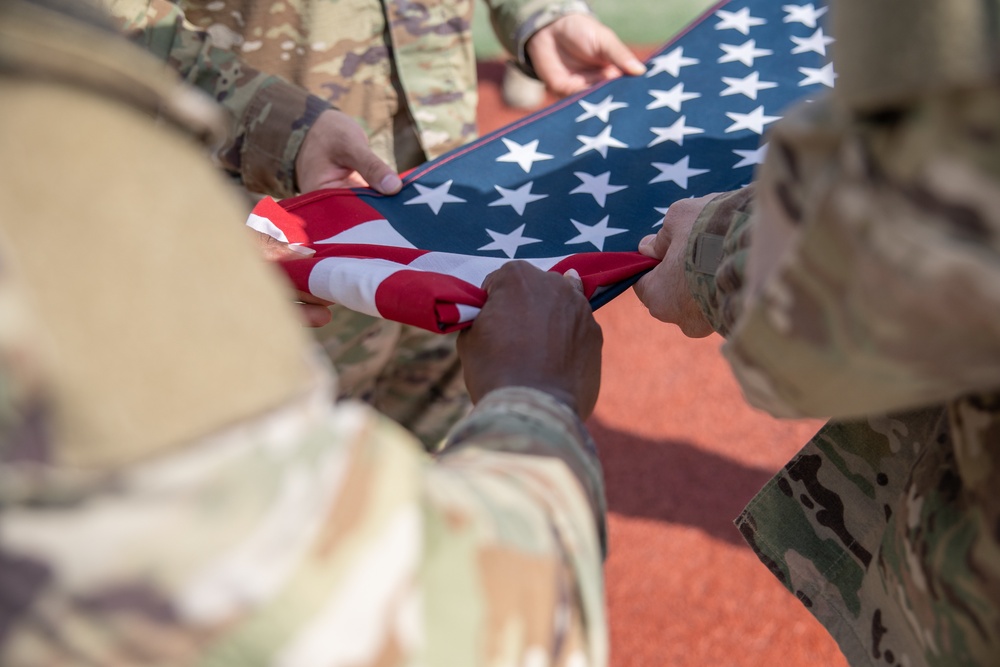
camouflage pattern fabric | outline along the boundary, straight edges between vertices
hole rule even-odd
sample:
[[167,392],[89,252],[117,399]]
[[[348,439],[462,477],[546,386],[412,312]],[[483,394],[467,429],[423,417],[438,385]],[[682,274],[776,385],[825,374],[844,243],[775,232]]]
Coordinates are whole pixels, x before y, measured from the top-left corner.
[[[365,128],[376,154],[399,170],[407,170],[476,138],[477,76],[471,33],[474,0],[432,0],[420,3],[409,0],[313,0],[298,2],[267,0],[181,0],[187,18],[214,37],[216,43],[235,50],[252,66],[284,77],[318,95],[357,120]],[[486,0],[499,41],[524,63],[524,45],[533,33],[566,13],[591,11],[584,0]]]
[[457,334],[437,335],[425,330],[370,316],[338,306],[333,306],[331,323],[314,331],[314,337],[333,363],[338,375],[336,397],[363,400],[413,433],[430,452],[439,448],[451,427],[468,412],[471,407],[456,349]]
[[[910,90],[903,103],[896,88],[882,110],[873,111],[874,90],[847,81],[849,94],[804,105],[774,127],[755,192],[721,196],[702,212],[689,241],[689,256],[700,233],[726,234],[726,254],[713,277],[688,269],[689,286],[717,330],[729,332],[724,350],[750,402],[779,416],[835,417],[750,503],[736,524],[759,557],[832,633],[852,665],[927,667],[1000,665],[1000,358],[1000,87],[987,69],[973,86],[964,67],[951,79],[941,73],[930,92]],[[872,3],[847,1],[833,6],[854,19],[873,8]],[[978,28],[997,39],[989,21]],[[989,6],[997,17],[997,2],[963,4]],[[891,44],[880,44],[883,54],[896,54]],[[958,5],[934,3],[942,13]]]
[[[22,151],[25,138],[50,137],[0,179],[0,203],[39,229],[83,229],[68,260],[41,266],[8,258],[43,254],[25,246],[19,221],[0,217],[0,604],[0,661],[5,667],[163,665],[607,665],[601,568],[604,509],[600,472],[592,443],[579,419],[563,404],[536,390],[509,388],[490,393],[457,428],[438,458],[431,458],[409,434],[360,403],[329,404],[329,380],[311,363],[314,374],[252,414],[236,420],[223,411],[196,436],[172,442],[133,441],[127,431],[106,430],[98,452],[63,439],[64,430],[20,426],[66,422],[85,433],[147,390],[167,402],[176,388],[172,373],[149,374],[162,361],[176,368],[194,367],[206,381],[223,383],[219,401],[244,392],[274,337],[269,329],[290,332],[284,344],[303,366],[312,356],[277,283],[223,213],[239,216],[239,205],[196,143],[154,117],[148,92],[156,89],[165,108],[187,95],[170,78],[160,82],[143,53],[107,35],[20,0],[0,0],[0,149]],[[228,271],[247,284],[266,281],[272,290],[254,290],[253,305],[263,324],[231,334],[228,302],[209,296],[198,320],[187,318],[193,297],[185,291],[172,300],[120,298],[136,285],[167,290],[180,283],[159,268],[160,258],[204,285]],[[163,170],[175,175],[171,188],[196,198],[211,190],[218,205],[197,222],[205,231],[199,243],[151,244],[135,218],[164,231],[179,223],[170,207],[142,205],[161,188]],[[66,310],[89,355],[109,362],[74,379],[101,391],[50,394],[73,368],[60,316]],[[110,264],[123,277],[68,303],[59,285],[90,279],[78,268]],[[89,207],[64,193],[84,181],[98,193],[137,193],[131,210],[118,206]],[[64,155],[66,137],[94,136],[98,154]],[[108,322],[139,333],[121,345],[105,337]],[[216,340],[188,349],[189,331],[204,326]],[[239,370],[219,367],[219,358],[238,353],[244,361]],[[108,392],[108,377],[120,369],[128,381]],[[218,253],[234,252],[243,260],[219,267]],[[120,167],[92,175],[91,161]],[[192,421],[182,409],[172,414],[175,423]],[[118,358],[131,360],[125,369],[113,368]],[[47,114],[64,114],[57,126]],[[253,309],[239,303],[234,315]]]
[[239,178],[248,190],[282,197],[296,194],[294,163],[300,146],[316,117],[330,106],[325,101],[272,74],[258,71],[249,66],[230,50],[217,46],[209,35],[189,24],[177,5],[169,0],[100,0],[116,18],[119,26],[139,44],[169,64],[189,83],[201,89],[224,107],[230,113],[230,135],[217,154],[223,167]]
[[580,447],[583,429],[565,407],[531,390],[507,389],[486,397],[462,426],[461,447],[432,462],[403,430],[361,404],[343,404],[331,414],[326,397],[280,410],[174,454],[131,467],[75,471],[54,460],[5,459],[0,464],[3,485],[2,600],[8,612],[0,625],[0,659],[6,667],[143,664],[420,665],[543,664],[570,667],[608,664],[599,545],[592,506],[561,457],[589,470],[591,484],[599,482],[599,473]]
[[[765,565],[830,630],[852,665],[896,665],[910,667],[984,667],[1000,664],[1000,546],[996,530],[1000,516],[997,427],[1000,422],[1000,401],[995,394],[956,401],[946,407],[870,418],[865,421],[831,422],[756,496],[736,521],[740,531]],[[983,442],[990,448],[968,452]]]

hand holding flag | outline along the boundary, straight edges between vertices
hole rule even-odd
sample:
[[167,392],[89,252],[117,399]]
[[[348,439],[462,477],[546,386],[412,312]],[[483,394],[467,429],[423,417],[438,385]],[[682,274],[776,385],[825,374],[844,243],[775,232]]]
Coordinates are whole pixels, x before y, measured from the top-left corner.
[[575,268],[593,307],[608,301],[660,262],[635,251],[641,239],[659,226],[669,206],[681,199],[730,190],[748,183],[767,150],[760,137],[791,102],[833,86],[833,67],[825,62],[829,39],[818,22],[827,9],[810,3],[781,5],[764,0],[732,0],[713,9],[650,59],[644,76],[617,78],[578,94],[414,170],[398,195],[389,198],[369,190],[326,190],[278,202],[263,200],[247,224],[282,241],[313,250],[313,256],[282,263],[298,289],[360,311],[441,332],[464,328],[477,315],[487,296],[482,287],[485,277],[512,259],[523,259],[538,268],[561,273]]

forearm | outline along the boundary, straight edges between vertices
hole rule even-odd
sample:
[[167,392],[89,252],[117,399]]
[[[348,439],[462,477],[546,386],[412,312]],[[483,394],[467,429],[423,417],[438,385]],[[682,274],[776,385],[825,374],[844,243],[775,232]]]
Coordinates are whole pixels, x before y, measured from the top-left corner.
[[[430,462],[402,431],[362,407],[343,408],[325,425],[303,429],[294,414],[277,415],[272,426],[240,431],[147,465],[73,475],[54,466],[36,466],[36,488],[62,495],[64,503],[37,506],[10,487],[5,496],[4,567],[33,582],[20,598],[0,596],[7,605],[17,604],[11,631],[0,644],[4,664],[76,664],[82,655],[122,665],[141,664],[133,643],[142,636],[144,660],[194,662],[234,651],[248,660],[270,662],[280,656],[290,664],[305,664],[317,649],[334,658],[366,661],[391,649],[405,656],[425,655],[429,664],[487,665],[511,651],[523,658],[539,650],[550,652],[551,664],[564,664],[567,654],[583,653],[591,665],[607,664],[600,553],[582,493],[565,467],[550,459],[469,448],[442,465]],[[505,632],[511,622],[526,630],[512,644]],[[401,637],[394,632],[416,610],[423,610]]]
[[777,414],[847,417],[914,407],[1000,386],[1000,215],[994,201],[1000,180],[996,140],[1000,135],[1000,92],[986,89],[930,98],[889,117],[853,117],[820,100],[790,115],[772,134],[768,158],[758,180],[752,242],[741,300],[744,311],[724,350],[752,403]]
[[[605,506],[601,473],[591,438],[573,412],[542,392],[518,387],[496,390],[480,400],[472,414],[453,431],[433,476],[427,482],[432,504],[464,538],[450,541],[448,550],[468,539],[480,555],[476,559],[480,580],[488,582],[495,572],[515,567],[519,573],[505,582],[489,582],[485,589],[473,588],[470,594],[485,590],[492,617],[526,624],[528,635],[544,634],[546,651],[561,647],[562,653],[549,655],[549,664],[559,664],[575,653],[586,657],[586,664],[601,665],[607,661],[607,643],[601,563],[605,547]],[[478,628],[477,634],[497,635],[501,627]],[[566,619],[562,630],[554,620]]]
[[[17,594],[0,594],[0,601],[15,609],[10,631],[0,643],[3,664],[77,665],[81,655],[122,665],[141,664],[133,643],[141,636],[144,660],[186,662],[234,652],[251,661],[301,663],[317,649],[340,659],[365,662],[389,650],[428,657],[427,664],[488,665],[511,650],[523,659],[539,650],[550,652],[550,664],[564,664],[568,655],[583,654],[590,665],[605,665],[607,653],[599,540],[592,505],[567,460],[584,442],[570,411],[529,391],[511,390],[490,397],[456,433],[452,447],[439,461],[429,460],[409,434],[362,405],[343,405],[324,418],[324,394],[146,463],[80,471],[53,462],[0,465],[0,477],[30,467],[32,483],[3,486],[4,567],[34,583]],[[421,620],[400,637],[394,632],[419,608]],[[506,632],[512,622],[526,631],[512,643]]]
[[277,196],[289,196],[296,193],[295,159],[307,132],[320,114],[330,107],[328,103],[278,77],[260,72],[248,66],[232,51],[214,46],[210,36],[186,21],[182,11],[170,0],[103,0],[120,26],[132,39],[175,69],[184,80],[205,92],[226,109],[230,117],[229,138],[218,152],[218,160],[227,171],[239,177],[247,189]]
[[594,527],[601,540],[603,549],[605,538],[605,506],[602,476],[595,445],[579,418],[567,407],[547,394],[531,389],[516,387],[493,391],[482,399],[472,413],[456,427],[450,436],[439,459],[445,464],[466,450],[489,451],[551,458],[561,461],[572,475],[585,495]]

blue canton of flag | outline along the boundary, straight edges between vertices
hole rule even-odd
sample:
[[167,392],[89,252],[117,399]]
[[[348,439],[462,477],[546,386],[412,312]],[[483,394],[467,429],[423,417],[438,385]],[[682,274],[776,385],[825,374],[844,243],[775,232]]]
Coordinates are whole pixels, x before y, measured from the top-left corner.
[[640,239],[658,228],[669,205],[679,199],[735,189],[750,182],[767,149],[761,137],[791,103],[833,87],[835,74],[826,54],[832,41],[821,24],[827,8],[817,3],[785,4],[768,0],[731,0],[708,12],[650,59],[644,76],[619,78],[578,94],[412,171],[399,194],[387,198],[370,190],[322,191],[276,203],[264,200],[247,224],[302,248],[310,257],[284,265],[297,287],[364,312],[443,332],[463,327],[472,320],[486,297],[480,287],[485,276],[508,260],[526,260],[548,271],[578,270],[595,308],[627,288],[653,261],[634,253]]

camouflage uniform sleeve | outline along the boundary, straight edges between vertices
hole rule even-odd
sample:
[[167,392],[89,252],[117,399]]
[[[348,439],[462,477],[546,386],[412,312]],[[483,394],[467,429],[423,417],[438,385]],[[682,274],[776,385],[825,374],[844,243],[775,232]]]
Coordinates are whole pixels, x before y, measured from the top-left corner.
[[995,388],[1000,377],[1000,206],[997,196],[1000,164],[1000,89],[986,85],[926,97],[879,114],[850,114],[833,99],[802,106],[775,127],[758,181],[750,249],[741,300],[743,312],[724,349],[750,402],[777,415],[848,417],[930,405],[957,395]]
[[435,462],[408,433],[362,404],[345,402],[331,412],[325,386],[312,397],[173,452],[133,464],[83,468],[62,464],[50,456],[0,456],[0,506],[5,529],[0,540],[0,601],[8,612],[0,620],[0,661],[4,666],[118,664],[434,665],[547,664],[557,666],[607,665],[599,531],[603,516],[598,468],[584,448],[584,428],[569,410],[537,391],[512,388],[488,396],[452,437],[450,448]]
[[469,417],[456,427],[425,486],[435,519],[451,533],[435,547],[435,559],[441,566],[461,560],[474,564],[479,584],[464,595],[455,590],[454,568],[450,565],[439,570],[439,593],[452,607],[452,620],[463,614],[463,598],[478,597],[486,612],[487,624],[455,631],[448,637],[479,636],[488,652],[428,664],[492,664],[511,641],[511,628],[520,627],[523,635],[514,664],[606,665],[608,651],[601,566],[605,542],[605,506],[601,473],[591,438],[573,411],[546,394],[526,388],[506,388],[484,397]]
[[559,459],[570,470],[584,493],[590,509],[591,523],[600,539],[602,554],[606,549],[605,505],[602,477],[595,444],[577,416],[569,408],[545,393],[525,388],[508,388],[493,392],[482,399],[468,418],[459,423],[446,442],[440,457],[441,462],[446,463],[470,450],[515,453],[521,455]]
[[132,39],[169,64],[189,83],[207,93],[227,110],[231,116],[230,137],[217,153],[224,169],[240,178],[247,189],[280,197],[296,195],[295,159],[307,132],[320,114],[331,107],[329,103],[279,77],[266,74],[249,67],[233,52],[216,44],[211,35],[187,22],[181,8],[168,0],[103,0],[116,20]]
[[534,71],[525,50],[528,40],[539,30],[565,15],[575,13],[593,13],[587,0],[486,0],[491,12],[491,21],[497,38],[507,51],[514,56],[516,63],[528,74],[535,76]]
[[754,186],[750,185],[740,190],[718,195],[705,206],[692,228],[685,257],[685,273],[691,293],[715,330],[724,336],[728,335],[742,310],[741,292],[751,229],[750,221],[752,210]]

